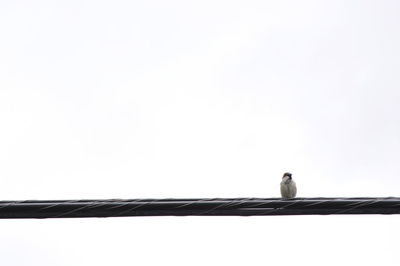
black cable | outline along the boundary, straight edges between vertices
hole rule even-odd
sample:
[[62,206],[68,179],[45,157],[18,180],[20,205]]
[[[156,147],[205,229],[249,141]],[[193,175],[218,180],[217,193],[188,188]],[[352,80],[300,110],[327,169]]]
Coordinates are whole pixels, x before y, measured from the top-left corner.
[[121,199],[101,200],[50,200],[42,201],[38,200],[26,201],[0,201],[0,219],[13,218],[58,218],[103,217],[148,216],[223,216],[300,215],[360,214],[400,214],[400,198],[389,197],[387,198],[298,198],[287,200],[279,198],[236,198],[194,199],[137,199],[125,200]]

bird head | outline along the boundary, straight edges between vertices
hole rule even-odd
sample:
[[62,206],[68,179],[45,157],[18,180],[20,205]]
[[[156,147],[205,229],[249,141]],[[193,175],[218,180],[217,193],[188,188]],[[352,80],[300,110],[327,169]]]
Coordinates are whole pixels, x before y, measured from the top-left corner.
[[285,183],[289,183],[292,179],[292,174],[288,172],[285,172],[283,175],[282,179]]

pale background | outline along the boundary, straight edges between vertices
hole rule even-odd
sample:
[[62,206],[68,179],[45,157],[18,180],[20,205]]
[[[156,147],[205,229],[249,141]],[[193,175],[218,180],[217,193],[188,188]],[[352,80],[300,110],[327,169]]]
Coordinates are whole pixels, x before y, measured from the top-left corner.
[[[398,1],[80,1],[6,1],[0,3],[0,200],[196,197],[278,197],[282,172],[291,171],[298,186],[298,197],[399,196],[400,132],[400,5]],[[35,220],[0,220],[0,265],[14,266],[81,265],[336,265],[399,265],[398,246],[400,216],[288,216],[284,217],[177,217]]]

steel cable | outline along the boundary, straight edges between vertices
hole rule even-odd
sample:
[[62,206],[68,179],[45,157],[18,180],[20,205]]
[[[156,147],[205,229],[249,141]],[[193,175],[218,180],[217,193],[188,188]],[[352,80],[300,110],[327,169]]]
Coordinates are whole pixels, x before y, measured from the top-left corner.
[[392,197],[385,198],[298,198],[287,200],[279,198],[217,198],[209,199],[205,198],[181,199],[120,199],[98,200],[54,200],[0,201],[0,219],[19,218],[62,218],[107,217],[148,216],[225,216],[300,215],[367,214],[400,214],[400,198]]

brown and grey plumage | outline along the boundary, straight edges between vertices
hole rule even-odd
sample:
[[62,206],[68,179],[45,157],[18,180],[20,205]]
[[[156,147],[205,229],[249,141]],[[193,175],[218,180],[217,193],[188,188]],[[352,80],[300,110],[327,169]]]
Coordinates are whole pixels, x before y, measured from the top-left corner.
[[282,198],[287,199],[293,198],[296,196],[297,190],[296,183],[293,181],[291,173],[286,172],[283,176],[280,185],[280,189]]

